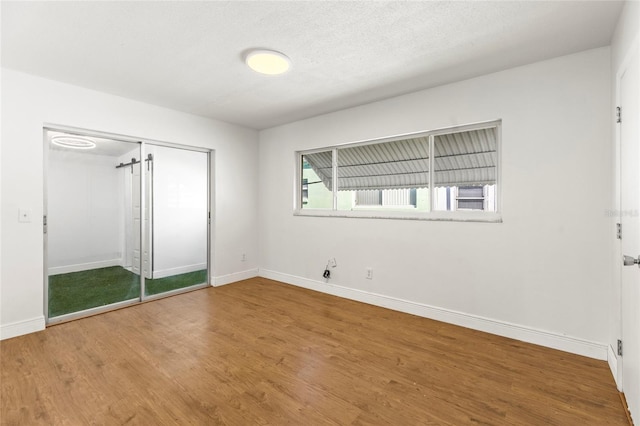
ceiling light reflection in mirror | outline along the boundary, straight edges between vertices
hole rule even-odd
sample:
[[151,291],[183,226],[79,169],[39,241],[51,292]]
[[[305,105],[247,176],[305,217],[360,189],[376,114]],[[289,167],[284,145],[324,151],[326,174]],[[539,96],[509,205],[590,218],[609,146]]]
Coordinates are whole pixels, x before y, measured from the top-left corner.
[[96,147],[96,143],[88,138],[76,136],[65,136],[55,136],[51,138],[51,142],[55,145],[65,148],[85,150],[92,149]]

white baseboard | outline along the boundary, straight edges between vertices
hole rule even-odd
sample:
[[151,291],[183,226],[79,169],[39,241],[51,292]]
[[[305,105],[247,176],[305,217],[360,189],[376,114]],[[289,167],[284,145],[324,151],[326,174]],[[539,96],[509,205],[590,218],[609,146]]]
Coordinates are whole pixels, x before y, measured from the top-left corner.
[[118,259],[112,259],[101,261],[91,262],[79,264],[68,265],[56,267],[52,267],[48,268],[48,275],[55,275],[83,271],[107,267],[118,266],[122,265],[122,261],[119,257]]
[[30,319],[13,323],[1,325],[0,328],[0,340],[7,339],[43,330],[45,329],[45,320],[44,316],[34,318]]
[[259,276],[266,278],[341,297],[423,317],[526,342],[601,360],[607,360],[607,345],[520,325],[437,307],[388,296],[309,279],[292,275],[264,269],[259,269]]
[[258,268],[254,268],[256,269],[252,269],[225,275],[214,277],[213,282],[213,286],[216,287],[248,279],[252,278],[257,277],[259,272]]
[[200,264],[195,264],[172,268],[161,270],[153,270],[153,278],[156,279],[187,273],[207,269],[207,263],[202,263]]
[[618,376],[618,360],[615,349],[609,344],[607,352],[607,361],[617,387],[619,391],[622,391],[620,378]]

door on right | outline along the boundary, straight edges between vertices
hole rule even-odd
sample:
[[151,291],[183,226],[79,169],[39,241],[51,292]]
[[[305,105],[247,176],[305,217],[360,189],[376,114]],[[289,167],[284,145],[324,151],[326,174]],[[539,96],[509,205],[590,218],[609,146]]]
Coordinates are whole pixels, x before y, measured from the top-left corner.
[[144,218],[145,224],[145,247],[143,264],[144,270],[144,287],[143,300],[172,292],[178,292],[186,288],[206,285],[209,281],[208,274],[209,242],[209,153],[183,148],[145,144],[145,165],[146,181]]
[[622,230],[621,247],[623,255],[627,256],[625,263],[621,258],[621,291],[623,356],[622,357],[622,386],[630,412],[635,423],[640,423],[640,265],[633,261],[640,261],[640,134],[639,108],[640,90],[639,80],[640,72],[638,48],[634,52],[619,77],[619,85],[621,116],[619,125],[620,145],[620,175],[621,179],[620,192],[621,222]]

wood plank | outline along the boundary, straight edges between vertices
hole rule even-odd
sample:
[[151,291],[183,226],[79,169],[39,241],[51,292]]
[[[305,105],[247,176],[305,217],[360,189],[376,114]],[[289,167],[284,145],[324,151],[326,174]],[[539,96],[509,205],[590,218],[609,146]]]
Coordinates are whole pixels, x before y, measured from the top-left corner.
[[311,291],[260,278],[216,288],[208,288],[50,327],[44,331],[0,342],[1,425],[47,424],[209,424],[213,425],[284,424],[346,424],[459,425],[463,424],[556,425],[628,425],[627,418],[606,362],[599,361]]

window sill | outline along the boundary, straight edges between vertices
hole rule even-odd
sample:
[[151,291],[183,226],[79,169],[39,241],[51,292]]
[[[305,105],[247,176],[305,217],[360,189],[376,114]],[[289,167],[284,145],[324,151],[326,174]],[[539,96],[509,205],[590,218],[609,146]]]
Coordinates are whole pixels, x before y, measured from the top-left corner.
[[[358,205],[354,206],[352,211],[375,211],[379,212],[392,211],[413,212],[417,211],[416,207],[412,205],[408,206],[397,205],[379,206],[381,205],[376,206],[370,205]],[[348,212],[348,209],[343,211]]]
[[383,219],[412,220],[435,221],[474,222],[502,223],[502,217],[500,213],[492,212],[472,212],[468,211],[444,212],[423,212],[401,211],[365,211],[361,210],[347,211],[342,211],[315,209],[298,209],[293,212],[294,216],[327,217],[350,218]]

